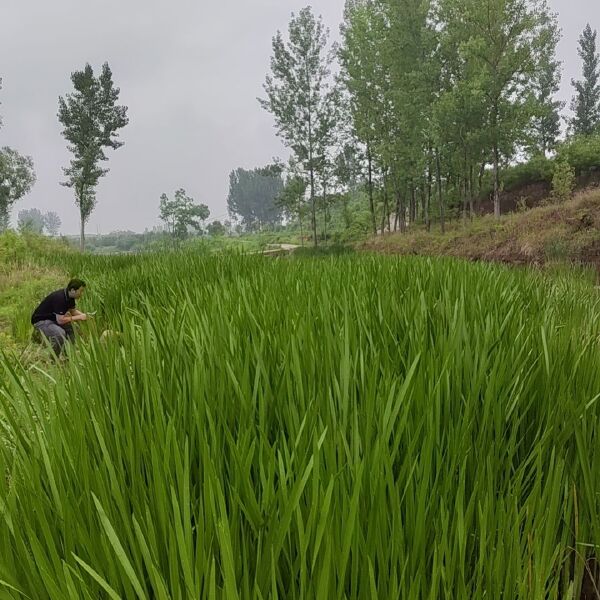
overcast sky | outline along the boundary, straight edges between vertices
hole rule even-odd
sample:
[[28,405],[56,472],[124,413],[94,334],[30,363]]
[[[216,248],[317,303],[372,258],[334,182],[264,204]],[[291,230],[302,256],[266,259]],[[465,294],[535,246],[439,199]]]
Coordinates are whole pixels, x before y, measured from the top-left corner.
[[[158,197],[182,187],[198,201],[208,204],[212,218],[227,219],[226,202],[229,172],[236,167],[251,168],[269,163],[274,156],[288,157],[275,135],[272,119],[257,103],[269,65],[272,37],[277,30],[286,30],[292,12],[297,12],[307,3],[299,0],[224,0],[204,3],[197,0],[105,0],[99,4],[80,0],[1,0],[0,73],[4,83],[0,98],[4,126],[0,132],[0,146],[10,146],[33,157],[38,180],[34,190],[14,208],[13,222],[19,209],[35,207],[57,212],[63,221],[63,233],[78,233],[78,216],[71,190],[58,185],[70,157],[56,116],[58,97],[71,91],[70,73],[89,62],[96,70],[108,60],[116,83],[121,89],[121,102],[129,107],[130,124],[120,133],[125,145],[116,152],[108,151],[110,173],[99,183],[98,204],[86,229],[91,233],[130,229],[138,232],[158,224]],[[564,68],[562,99],[571,98],[570,78],[579,76],[578,37],[587,22],[600,30],[600,2],[596,0],[549,0],[550,7],[558,13],[563,35],[558,52]],[[313,0],[312,6],[337,38],[344,0]]]

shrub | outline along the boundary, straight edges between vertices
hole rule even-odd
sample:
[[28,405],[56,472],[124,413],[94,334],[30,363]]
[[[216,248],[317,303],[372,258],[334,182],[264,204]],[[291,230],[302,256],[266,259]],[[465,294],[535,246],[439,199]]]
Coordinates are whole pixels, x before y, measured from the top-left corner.
[[558,202],[563,202],[569,199],[572,195],[575,188],[575,173],[573,168],[565,158],[556,161],[552,184],[552,198]]
[[586,172],[600,169],[600,135],[582,136],[574,138],[563,144],[559,149],[558,156],[559,160],[566,160],[573,168],[577,176]]

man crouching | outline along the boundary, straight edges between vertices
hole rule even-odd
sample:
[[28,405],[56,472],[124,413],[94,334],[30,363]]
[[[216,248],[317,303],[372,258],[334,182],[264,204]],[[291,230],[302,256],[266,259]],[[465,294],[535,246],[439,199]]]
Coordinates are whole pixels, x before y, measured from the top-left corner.
[[87,315],[77,310],[75,301],[82,296],[86,286],[85,282],[79,279],[71,279],[66,288],[58,290],[48,295],[38,306],[31,317],[31,323],[39,332],[49,340],[57,357],[60,355],[66,341],[74,342],[76,337],[71,322],[78,321],[87,321]]

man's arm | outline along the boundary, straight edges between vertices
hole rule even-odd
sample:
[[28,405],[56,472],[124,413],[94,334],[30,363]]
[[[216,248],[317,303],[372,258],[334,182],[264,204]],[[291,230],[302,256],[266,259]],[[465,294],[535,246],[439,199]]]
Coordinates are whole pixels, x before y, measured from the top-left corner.
[[63,326],[76,321],[87,321],[87,315],[78,311],[75,311],[79,314],[72,315],[70,310],[68,314],[62,315],[56,315],[57,324]]
[[85,314],[81,312],[75,308],[76,309],[71,309],[68,311],[71,316],[80,316]]

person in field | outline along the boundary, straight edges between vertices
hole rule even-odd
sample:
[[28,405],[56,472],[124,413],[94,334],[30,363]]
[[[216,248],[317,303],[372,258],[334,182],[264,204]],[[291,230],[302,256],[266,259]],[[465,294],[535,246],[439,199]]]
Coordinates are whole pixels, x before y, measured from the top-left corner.
[[73,279],[67,283],[67,287],[51,293],[41,302],[32,315],[31,322],[36,330],[49,340],[57,357],[60,356],[66,341],[75,342],[75,335],[72,323],[76,321],[87,321],[87,315],[76,309],[76,300],[82,298],[86,285],[81,279]]

